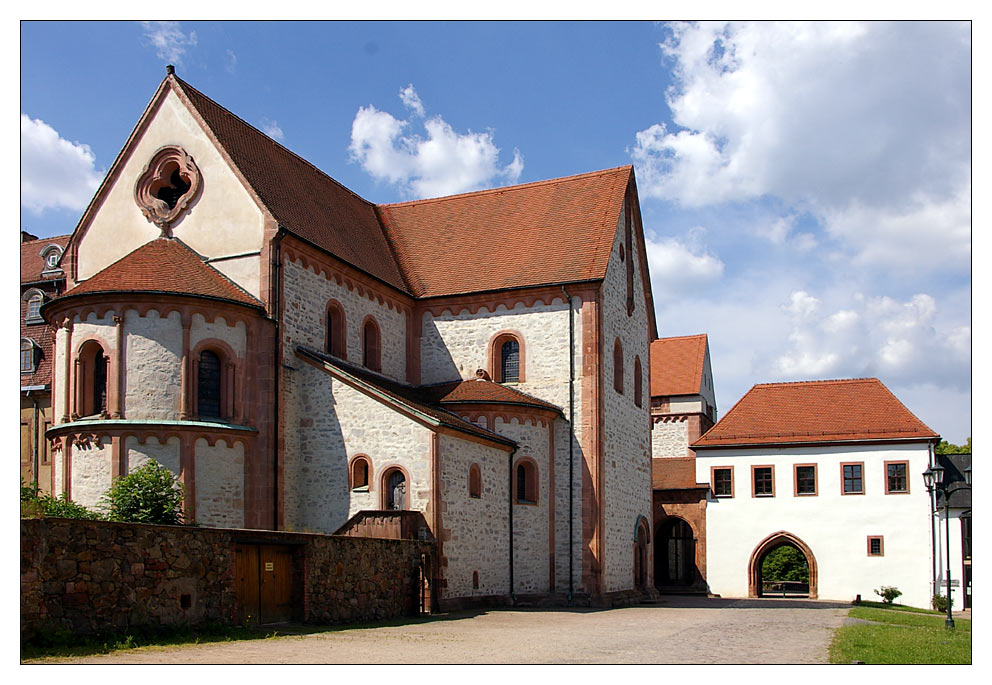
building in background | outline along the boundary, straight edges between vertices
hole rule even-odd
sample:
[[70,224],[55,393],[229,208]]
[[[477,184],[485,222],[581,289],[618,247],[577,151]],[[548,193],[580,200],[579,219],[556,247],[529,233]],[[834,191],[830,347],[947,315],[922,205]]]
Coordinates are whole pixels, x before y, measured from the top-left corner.
[[[966,483],[964,471],[971,468],[971,453],[935,454],[935,459],[944,470],[943,479],[946,486],[945,490],[936,489],[934,494],[935,498],[936,551],[935,556],[935,592],[946,595],[948,559],[952,560],[950,566],[951,593],[954,610],[971,609],[972,567],[972,490]],[[950,552],[948,556],[948,540]]]
[[36,484],[42,492],[52,493],[53,477],[49,445],[44,433],[53,423],[51,413],[51,384],[54,349],[52,330],[39,313],[41,306],[65,291],[65,276],[59,264],[69,235],[40,239],[22,230],[20,237],[20,478],[26,484]]

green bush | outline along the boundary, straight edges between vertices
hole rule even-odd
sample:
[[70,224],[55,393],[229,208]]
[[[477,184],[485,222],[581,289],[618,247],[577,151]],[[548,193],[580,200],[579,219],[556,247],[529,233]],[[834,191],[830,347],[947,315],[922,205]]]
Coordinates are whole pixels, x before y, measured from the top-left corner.
[[[932,606],[935,611],[946,612],[948,605],[948,598],[938,592],[932,598]],[[951,607],[953,607],[953,598],[950,598]]]
[[902,592],[893,586],[883,586],[878,589],[874,589],[874,593],[880,596],[885,604],[892,604],[895,599],[902,595]]
[[103,518],[100,514],[67,499],[63,492],[57,499],[48,494],[40,494],[38,486],[34,484],[26,484],[21,480],[21,518],[37,518],[46,517],[97,520]]
[[181,485],[173,473],[156,462],[150,462],[117,479],[101,500],[101,505],[106,511],[109,520],[124,522],[173,525],[183,523],[183,493]]

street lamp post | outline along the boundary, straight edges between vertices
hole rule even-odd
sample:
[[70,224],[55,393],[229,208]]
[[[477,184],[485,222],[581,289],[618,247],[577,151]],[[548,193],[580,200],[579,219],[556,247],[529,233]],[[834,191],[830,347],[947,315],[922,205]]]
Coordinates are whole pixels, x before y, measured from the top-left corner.
[[949,496],[952,492],[962,489],[970,489],[971,483],[971,469],[969,465],[964,471],[966,485],[962,486],[952,487],[944,479],[945,468],[936,462],[923,473],[923,475],[928,491],[932,489],[942,493],[945,519],[945,550],[946,566],[945,585],[946,589],[945,593],[947,608],[947,617],[945,621],[945,628],[954,629],[955,625],[952,615],[951,594],[951,571],[949,525]]

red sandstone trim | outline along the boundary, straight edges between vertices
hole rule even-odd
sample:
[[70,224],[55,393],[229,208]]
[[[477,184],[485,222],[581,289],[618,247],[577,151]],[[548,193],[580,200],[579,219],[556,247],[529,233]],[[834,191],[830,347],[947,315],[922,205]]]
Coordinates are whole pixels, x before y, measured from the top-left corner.
[[[722,499],[725,498],[733,498],[735,491],[734,465],[730,465],[728,466],[710,466],[710,475],[711,493],[714,498]],[[716,483],[715,472],[719,470],[730,470],[730,481],[731,491],[729,495],[718,495],[715,490],[715,485]]]
[[[347,361],[347,321],[345,311],[338,300],[331,298],[327,303],[324,316],[325,336],[325,351],[329,354]],[[333,314],[336,325],[328,326]],[[333,339],[330,337],[333,332]]]
[[[510,311],[517,303],[522,303],[529,308],[538,303],[550,305],[556,300],[567,306],[560,284],[556,285],[481,293],[471,293],[430,298],[418,301],[418,308],[425,313],[429,312],[435,317],[440,317],[446,312],[453,316],[457,316],[463,311],[468,311],[472,316],[482,309],[493,312],[501,305]],[[590,286],[584,288],[578,283],[575,291],[568,287],[574,297],[582,291],[593,293],[599,281],[592,281]]]
[[367,486],[370,493],[375,490],[374,486],[375,480],[372,462],[371,458],[362,452],[353,456],[348,463],[349,490],[355,490],[354,471],[356,463],[360,461],[365,462],[367,469]]
[[[818,467],[816,463],[801,463],[793,465],[793,497],[813,497],[819,495]],[[798,467],[812,467],[814,471],[814,493],[798,493]]]
[[548,477],[549,487],[548,501],[549,521],[548,541],[549,547],[549,592],[555,592],[555,502],[556,486],[554,465],[556,460],[555,447],[555,424],[553,420],[548,424],[549,442],[549,473]]
[[371,370],[377,372],[381,372],[382,367],[381,360],[382,336],[381,329],[377,321],[373,315],[369,313],[363,320],[361,331],[362,357],[362,365]]
[[[911,489],[910,485],[909,460],[893,460],[883,462],[884,493],[887,495],[895,495],[910,494]],[[897,464],[901,464],[905,465],[905,471],[906,489],[897,491],[890,490],[889,486],[888,469],[889,465],[894,465]]]
[[[750,469],[751,473],[751,494],[752,498],[762,498],[775,497],[776,490],[775,471],[774,465],[765,464],[763,465],[752,465]],[[771,471],[771,482],[772,492],[769,494],[764,494],[760,495],[756,494],[755,483],[755,470],[761,468],[769,468]]]
[[751,555],[748,568],[749,588],[749,598],[755,598],[761,596],[759,580],[761,575],[761,563],[766,553],[784,542],[793,545],[803,553],[807,561],[809,572],[809,599],[818,599],[818,566],[812,551],[801,539],[786,531],[780,531],[770,535],[757,545]]
[[[877,536],[873,536],[869,535],[867,538],[867,556],[872,557],[880,557],[884,556],[884,536],[879,535]],[[880,550],[878,554],[873,554],[871,548],[871,544],[873,540],[878,540]]]
[[[864,495],[866,490],[865,475],[864,462],[840,462],[840,493],[842,496],[855,495]],[[862,487],[861,491],[846,492],[844,487],[845,483],[844,474],[844,466],[861,466],[861,478],[860,478]]]
[[[513,464],[513,503],[519,505],[524,505],[539,506],[540,502],[540,480],[538,464],[531,456],[522,456],[517,458]],[[521,500],[518,497],[519,488],[518,479],[518,466],[523,466],[525,470],[525,488],[527,499]]]

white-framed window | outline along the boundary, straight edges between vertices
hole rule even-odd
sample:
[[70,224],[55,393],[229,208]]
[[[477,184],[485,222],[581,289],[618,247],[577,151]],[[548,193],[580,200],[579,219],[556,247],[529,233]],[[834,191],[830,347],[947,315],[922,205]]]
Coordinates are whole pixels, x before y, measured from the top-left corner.
[[28,338],[22,338],[20,348],[20,373],[32,373],[36,370],[38,346],[34,341]]

